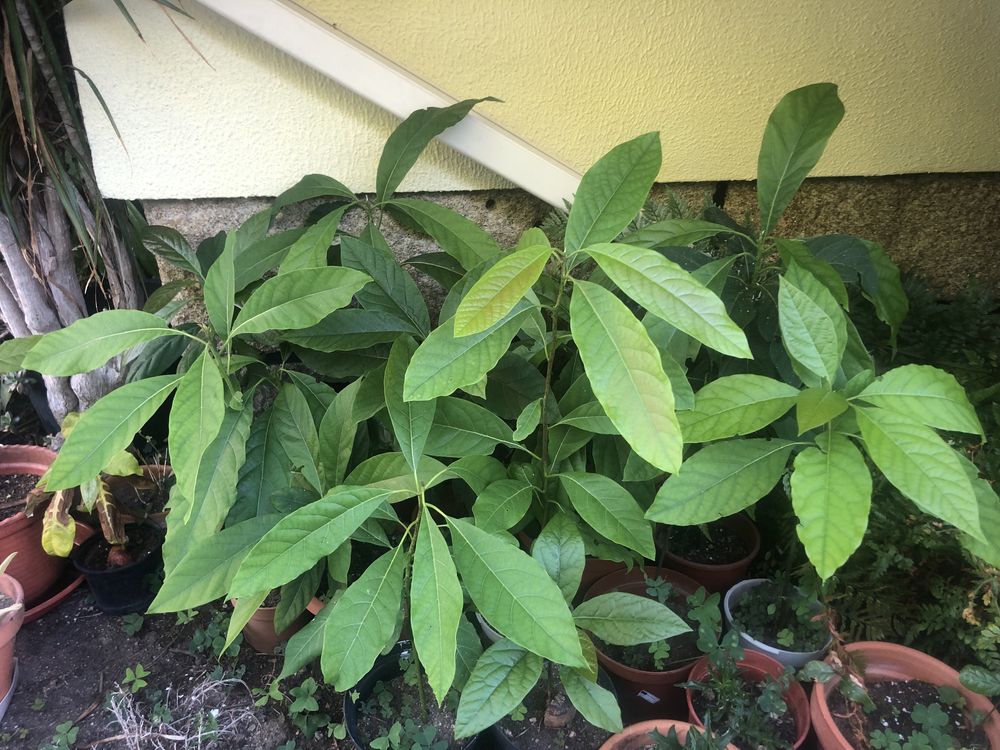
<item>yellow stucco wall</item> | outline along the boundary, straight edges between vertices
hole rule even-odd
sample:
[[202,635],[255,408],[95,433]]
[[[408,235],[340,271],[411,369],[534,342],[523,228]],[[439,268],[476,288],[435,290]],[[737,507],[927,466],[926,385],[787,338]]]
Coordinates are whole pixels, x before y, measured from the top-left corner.
[[[784,91],[825,79],[839,83],[848,114],[816,172],[820,175],[864,175],[930,172],[1000,171],[1000,58],[994,47],[1000,35],[1000,4],[992,0],[666,0],[509,0],[474,4],[464,0],[299,0],[300,4],[455,97],[495,95],[506,103],[485,105],[480,111],[555,157],[582,171],[613,144],[647,130],[661,130],[664,146],[664,182],[753,178],[759,137],[769,111]],[[106,0],[74,0],[67,14],[74,60],[98,82],[123,132],[127,155],[86,96],[85,109],[102,187],[113,195],[141,197],[272,194],[306,171],[328,171],[359,190],[371,189],[378,151],[394,119],[194,5],[197,21],[177,20],[212,66],[203,63],[152,4],[131,2],[148,42],[137,41]],[[438,148],[403,189],[452,189],[497,186],[498,180],[465,160]]]

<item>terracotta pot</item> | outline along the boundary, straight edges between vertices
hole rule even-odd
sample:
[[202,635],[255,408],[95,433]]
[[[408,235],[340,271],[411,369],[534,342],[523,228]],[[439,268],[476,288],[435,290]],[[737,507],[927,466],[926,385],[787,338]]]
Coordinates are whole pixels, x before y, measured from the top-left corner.
[[[683,721],[661,719],[642,722],[626,727],[623,731],[611,737],[602,746],[598,750],[644,750],[650,743],[649,734],[656,730],[665,737],[671,728],[675,730],[679,739],[683,742],[691,730],[696,728],[691,724]],[[735,745],[729,744],[726,750],[739,750]]]
[[[597,648],[598,661],[611,675],[617,687],[623,711],[628,719],[634,721],[683,714],[684,692],[675,685],[686,680],[694,662],[682,665],[670,670],[658,672],[636,669],[614,659]],[[634,568],[630,571],[620,570],[600,578],[585,592],[584,600],[603,594],[618,591],[647,597],[644,576],[654,578],[660,576],[685,595],[693,594],[700,586],[697,582],[679,572],[648,566],[644,568]]]
[[[955,670],[935,658],[916,650],[904,646],[881,642],[859,642],[845,646],[848,652],[860,658],[864,665],[865,678],[871,681],[888,680],[920,680],[939,686],[953,687],[962,694],[970,711],[979,711],[989,715],[983,727],[993,750],[1000,750],[1000,720],[989,699],[968,690],[961,685],[958,674]],[[847,741],[839,730],[830,712],[826,698],[840,680],[836,677],[826,684],[816,683],[813,688],[811,700],[811,716],[819,747],[823,750],[854,750],[854,746]]]
[[[275,619],[276,607],[261,607],[256,610],[242,630],[245,641],[257,652],[263,654],[273,654],[277,645],[284,643],[303,628],[315,614],[324,608],[325,603],[314,597],[307,606],[307,610],[302,613],[284,630],[279,634],[275,632]],[[236,600],[230,602],[235,606]]]
[[746,556],[735,562],[726,564],[708,564],[695,562],[666,550],[663,558],[670,567],[690,577],[705,587],[708,592],[713,593],[717,592],[722,593],[746,577],[750,566],[758,554],[760,547],[760,535],[755,524],[743,513],[721,519],[717,522],[737,535],[750,551]]
[[[24,591],[26,606],[30,608],[47,598],[50,590],[70,564],[66,559],[47,555],[41,546],[42,526],[42,511],[38,511],[30,518],[22,511],[0,522],[0,562],[12,552],[18,553],[8,569],[8,573],[19,581]],[[23,474],[42,476],[55,458],[56,454],[45,448],[34,446],[9,445],[0,447],[0,475]]]
[[[16,611],[0,618],[0,702],[6,697],[12,683],[14,667],[14,646],[15,638],[23,622],[25,610],[23,606]],[[0,576],[0,594],[10,597],[17,603],[24,604],[24,592],[19,582],[8,574]]]
[[[782,695],[795,722],[796,730],[796,739],[792,748],[799,748],[805,741],[810,729],[810,718],[809,701],[800,683],[793,681]],[[758,652],[746,650],[744,659],[738,662],[740,673],[751,681],[759,682],[768,677],[778,678],[784,673],[784,666],[775,660]],[[690,673],[689,681],[702,681],[708,676],[709,664],[708,657],[704,657],[695,664]],[[697,727],[704,727],[701,719],[695,711],[692,698],[694,692],[688,689],[686,695],[689,721]],[[716,726],[720,730],[724,730],[723,726]]]

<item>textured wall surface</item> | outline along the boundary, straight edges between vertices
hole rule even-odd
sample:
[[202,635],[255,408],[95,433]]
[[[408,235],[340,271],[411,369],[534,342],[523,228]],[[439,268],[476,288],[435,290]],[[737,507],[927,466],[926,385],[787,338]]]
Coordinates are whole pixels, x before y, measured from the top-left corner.
[[[482,105],[482,112],[553,156],[582,171],[612,145],[644,131],[661,130],[664,144],[663,180],[688,181],[753,178],[759,139],[769,110],[784,92],[807,83],[828,79],[839,83],[848,114],[816,172],[821,175],[863,175],[1000,170],[1000,60],[993,50],[1000,24],[1000,4],[987,0],[880,0],[845,0],[832,4],[814,0],[675,0],[660,3],[594,0],[509,0],[503,3],[407,0],[299,0],[302,5],[456,97],[494,95],[506,103]],[[125,152],[93,97],[84,90],[85,112],[102,188],[113,196],[153,198],[276,194],[306,171],[328,172],[358,190],[371,189],[377,155],[394,119],[190,2],[197,20],[176,19],[206,63],[151,2],[129,2],[148,42],[141,43],[107,0],[73,0],[67,11],[74,62],[96,80],[122,130]],[[404,189],[444,190],[496,187],[498,179],[443,149],[435,149],[404,185]]]

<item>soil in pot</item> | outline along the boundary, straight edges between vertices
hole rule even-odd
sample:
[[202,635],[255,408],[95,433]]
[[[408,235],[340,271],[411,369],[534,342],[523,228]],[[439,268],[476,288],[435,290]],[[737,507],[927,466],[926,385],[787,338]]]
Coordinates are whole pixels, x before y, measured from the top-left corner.
[[[707,713],[711,710],[712,728],[719,732],[726,732],[737,722],[745,722],[744,726],[754,728],[745,732],[753,737],[744,736],[744,732],[737,731],[732,738],[732,744],[742,748],[766,747],[771,750],[791,749],[797,739],[797,729],[794,717],[789,711],[783,714],[766,714],[757,707],[758,700],[766,691],[766,683],[742,678],[745,700],[744,705],[757,713],[754,717],[744,716],[735,716],[736,711],[731,711],[719,706],[715,692],[711,689],[692,691],[691,702],[696,713],[703,723]],[[766,732],[767,740],[758,731]]]
[[502,734],[501,743],[505,738],[510,746],[522,750],[563,750],[567,748],[599,748],[612,734],[591,724],[578,711],[574,710],[566,697],[562,695],[557,701],[561,706],[565,701],[565,705],[572,713],[572,717],[563,727],[553,728],[545,726],[545,716],[548,705],[545,680],[540,680],[521,702],[525,709],[523,717],[517,721],[508,716],[499,721],[496,726],[496,731]]
[[791,586],[783,587],[775,581],[766,581],[749,589],[734,605],[732,611],[733,619],[743,632],[755,639],[773,648],[796,652],[812,652],[824,649],[829,641],[830,635],[824,617],[816,617],[816,601],[807,595],[802,594]]
[[707,565],[722,565],[735,563],[746,557],[751,551],[744,539],[727,525],[716,522],[709,525],[707,536],[698,526],[670,527],[663,532],[667,548],[670,552],[691,562]]
[[11,518],[23,509],[25,498],[38,482],[38,476],[30,474],[11,474],[9,475],[0,475],[0,521]]
[[951,738],[950,747],[972,750],[989,750],[990,743],[983,729],[973,726],[954,696],[934,685],[920,680],[885,680],[867,683],[866,687],[875,709],[866,713],[859,704],[851,702],[837,689],[827,698],[831,713],[841,734],[858,750],[867,750],[872,747],[890,747],[884,743],[898,736],[897,743],[902,744],[919,733],[937,742],[933,747],[948,747],[946,736]]

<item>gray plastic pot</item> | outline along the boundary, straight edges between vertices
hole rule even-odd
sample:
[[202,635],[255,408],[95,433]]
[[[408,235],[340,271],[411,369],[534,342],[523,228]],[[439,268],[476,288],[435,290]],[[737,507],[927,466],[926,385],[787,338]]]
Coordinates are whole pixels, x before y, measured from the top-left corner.
[[[810,652],[790,651],[764,643],[741,631],[740,636],[741,645],[745,648],[760,652],[777,660],[783,665],[800,668],[810,661],[822,659],[832,644],[831,637],[822,649]],[[738,602],[753,588],[768,581],[768,579],[759,578],[745,580],[733,586],[727,593],[723,601],[724,615],[727,627],[732,629],[734,620],[732,612]],[[821,607],[817,601],[817,608]]]

